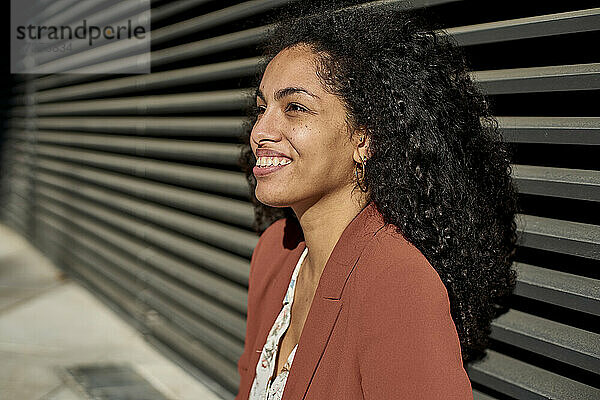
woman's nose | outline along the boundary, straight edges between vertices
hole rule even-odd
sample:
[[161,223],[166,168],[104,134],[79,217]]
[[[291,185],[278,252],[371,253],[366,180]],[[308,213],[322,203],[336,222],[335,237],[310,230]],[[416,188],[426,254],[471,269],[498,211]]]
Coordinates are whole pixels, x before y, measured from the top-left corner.
[[257,119],[252,129],[251,135],[253,139],[257,144],[261,141],[266,140],[277,141],[281,139],[281,124],[276,114],[269,110],[265,110]]

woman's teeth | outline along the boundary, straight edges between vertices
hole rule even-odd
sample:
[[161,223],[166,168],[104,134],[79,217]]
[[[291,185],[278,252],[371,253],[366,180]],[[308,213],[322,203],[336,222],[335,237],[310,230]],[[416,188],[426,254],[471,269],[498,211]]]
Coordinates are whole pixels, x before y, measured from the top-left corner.
[[256,165],[260,167],[265,167],[274,166],[285,165],[290,164],[291,160],[281,157],[259,157],[258,156]]

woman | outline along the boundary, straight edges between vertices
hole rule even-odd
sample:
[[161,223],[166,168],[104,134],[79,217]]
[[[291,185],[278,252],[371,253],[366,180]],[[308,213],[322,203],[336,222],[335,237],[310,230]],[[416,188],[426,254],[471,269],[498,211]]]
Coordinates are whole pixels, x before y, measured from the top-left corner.
[[241,378],[238,399],[473,399],[465,365],[484,355],[491,322],[516,282],[510,263],[515,244],[516,195],[510,177],[508,154],[489,116],[484,99],[471,82],[459,50],[444,37],[417,25],[408,13],[378,7],[319,12],[308,17],[284,19],[269,38],[256,94],[256,113],[242,159],[252,190],[256,209],[256,230],[262,233],[251,260],[245,349],[237,364]]

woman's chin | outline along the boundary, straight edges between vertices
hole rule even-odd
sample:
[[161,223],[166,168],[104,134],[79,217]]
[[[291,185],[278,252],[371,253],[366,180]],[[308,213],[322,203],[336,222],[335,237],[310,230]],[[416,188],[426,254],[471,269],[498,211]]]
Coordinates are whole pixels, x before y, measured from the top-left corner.
[[291,203],[289,198],[282,193],[274,193],[273,191],[265,190],[261,190],[257,187],[255,193],[256,197],[261,203],[271,207],[288,207]]

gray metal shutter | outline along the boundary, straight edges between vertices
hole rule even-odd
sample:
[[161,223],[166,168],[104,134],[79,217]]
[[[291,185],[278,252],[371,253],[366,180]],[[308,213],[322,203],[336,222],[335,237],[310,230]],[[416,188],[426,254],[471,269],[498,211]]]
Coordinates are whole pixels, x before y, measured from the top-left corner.
[[[290,1],[281,0],[233,1],[190,0],[153,3],[153,31],[152,74],[128,77],[55,75],[24,80],[16,85],[6,127],[2,163],[2,220],[32,241],[42,252],[110,304],[166,353],[226,398],[233,398],[239,384],[236,363],[243,350],[249,260],[258,237],[250,230],[253,217],[246,182],[236,164],[247,89],[258,58],[253,46],[265,36],[265,17]],[[510,311],[493,322],[492,343],[487,359],[467,368],[477,399],[600,399],[600,215],[599,211],[600,79],[600,9],[597,2],[581,1],[529,5],[525,2],[425,1],[413,1],[416,7],[428,6],[434,18],[464,47],[472,64],[474,78],[488,94],[505,137],[514,147],[514,172],[524,210],[519,219],[518,283]]]

